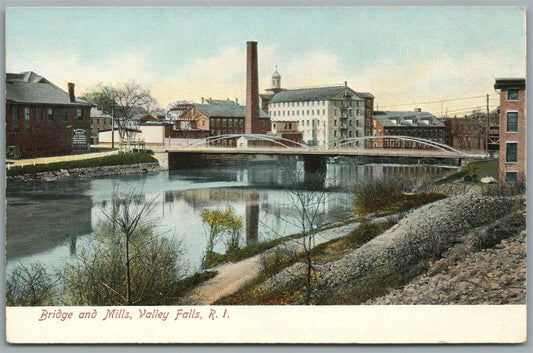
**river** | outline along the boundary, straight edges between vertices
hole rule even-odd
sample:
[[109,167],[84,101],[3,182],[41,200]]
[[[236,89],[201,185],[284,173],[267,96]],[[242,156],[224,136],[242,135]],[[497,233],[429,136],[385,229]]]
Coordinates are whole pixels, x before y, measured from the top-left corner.
[[[33,262],[40,262],[50,270],[59,269],[79,251],[89,245],[89,241],[99,222],[104,219],[103,209],[110,200],[114,189],[126,193],[132,190],[139,194],[139,201],[153,201],[155,206],[149,218],[156,221],[156,232],[179,242],[190,274],[199,269],[206,244],[206,232],[200,214],[203,209],[221,209],[232,207],[245,222],[241,237],[241,245],[257,242],[261,242],[301,231],[298,225],[300,206],[299,199],[317,200],[317,226],[354,217],[351,208],[353,186],[371,179],[397,175],[414,177],[418,180],[439,178],[453,172],[451,168],[422,166],[359,165],[345,162],[328,163],[328,172],[324,175],[305,173],[300,162],[294,162],[288,169],[275,162],[254,164],[212,167],[192,170],[167,171],[92,179],[69,179],[65,181],[28,185],[8,186],[6,196],[7,202],[6,245],[7,273],[20,264],[27,266]],[[214,250],[221,252],[225,250],[222,242]]]

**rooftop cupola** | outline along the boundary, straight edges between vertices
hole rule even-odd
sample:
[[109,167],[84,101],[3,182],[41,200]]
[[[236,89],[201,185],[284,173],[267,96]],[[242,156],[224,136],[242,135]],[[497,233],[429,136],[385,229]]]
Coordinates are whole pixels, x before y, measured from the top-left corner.
[[272,76],[272,88],[275,89],[280,89],[281,87],[281,76],[278,72],[277,70],[277,66],[276,65],[276,69],[273,75]]

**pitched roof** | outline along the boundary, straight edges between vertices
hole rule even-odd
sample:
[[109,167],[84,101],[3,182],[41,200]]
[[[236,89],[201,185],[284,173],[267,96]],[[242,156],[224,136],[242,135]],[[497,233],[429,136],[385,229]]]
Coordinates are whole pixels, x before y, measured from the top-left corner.
[[29,103],[58,104],[66,105],[69,104],[80,104],[89,105],[87,101],[77,98],[76,97],[75,102],[70,102],[68,93],[63,90],[46,79],[30,71],[18,74],[6,73],[6,102]]
[[376,97],[372,94],[368,92],[356,92],[356,94],[362,98],[374,98]]
[[345,86],[331,86],[327,87],[320,87],[299,89],[287,90],[283,90],[276,93],[270,102],[273,103],[284,102],[305,101],[322,100],[326,100],[330,98],[342,90],[346,88]]
[[296,89],[285,89],[277,92],[271,100],[270,103],[284,102],[307,101],[328,100],[346,88],[361,98],[374,98],[373,94],[366,92],[356,92],[344,85],[339,85],[337,86],[331,86]]
[[[222,104],[193,104],[193,106],[207,117],[230,117],[245,118],[245,106],[240,105]],[[269,116],[261,109],[259,109],[260,114],[260,118],[268,118]]]
[[443,127],[444,123],[432,114],[428,112],[406,111],[375,111],[374,114],[375,118],[379,121],[381,125],[386,126],[432,126]]

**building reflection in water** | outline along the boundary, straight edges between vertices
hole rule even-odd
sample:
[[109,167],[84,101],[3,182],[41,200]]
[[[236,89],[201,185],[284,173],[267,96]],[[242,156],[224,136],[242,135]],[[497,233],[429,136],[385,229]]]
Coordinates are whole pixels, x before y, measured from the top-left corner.
[[15,187],[8,189],[6,197],[7,204],[6,211],[6,258],[9,260],[21,257],[28,256],[53,249],[65,242],[69,243],[70,254],[75,254],[77,237],[92,233],[92,198],[85,194],[89,187],[83,183],[72,182],[68,185],[53,183],[34,186]]
[[[211,183],[204,188],[197,188],[185,190],[165,191],[164,196],[163,216],[166,208],[172,213],[171,207],[187,207],[191,210],[180,210],[180,214],[198,215],[205,208],[221,208],[234,207],[245,221],[245,240],[248,245],[268,238],[286,235],[286,231],[300,231],[297,229],[284,229],[286,220],[298,223],[299,213],[297,209],[298,205],[290,199],[291,192],[296,188],[300,192],[313,192],[317,190],[327,190],[326,196],[319,205],[319,223],[326,223],[340,215],[350,213],[351,193],[356,185],[366,181],[388,178],[406,177],[416,179],[420,177],[435,179],[454,171],[454,169],[436,166],[360,164],[352,163],[328,163],[326,172],[304,172],[301,161],[288,164],[252,164],[245,166],[220,168],[214,173],[212,168],[208,171],[195,170],[174,172],[173,178],[182,178]],[[224,186],[226,182],[237,182],[232,186]],[[286,170],[287,165],[294,170]],[[179,206],[180,201],[184,204]]]
[[249,245],[257,242],[258,238],[259,220],[259,193],[256,191],[246,193],[245,207],[246,219],[246,244]]

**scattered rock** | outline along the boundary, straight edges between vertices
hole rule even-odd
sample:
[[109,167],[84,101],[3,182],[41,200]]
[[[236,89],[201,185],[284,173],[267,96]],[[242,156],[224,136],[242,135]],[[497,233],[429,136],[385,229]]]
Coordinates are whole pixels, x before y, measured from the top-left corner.
[[28,174],[12,176],[7,176],[7,181],[9,185],[30,184],[44,182],[63,180],[69,178],[95,178],[114,175],[118,175],[154,172],[163,170],[159,163],[154,162],[152,163],[145,163],[107,166],[80,168],[73,168],[68,170],[62,169],[56,171],[44,172],[33,174]]

